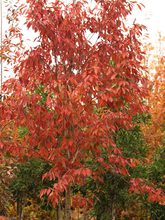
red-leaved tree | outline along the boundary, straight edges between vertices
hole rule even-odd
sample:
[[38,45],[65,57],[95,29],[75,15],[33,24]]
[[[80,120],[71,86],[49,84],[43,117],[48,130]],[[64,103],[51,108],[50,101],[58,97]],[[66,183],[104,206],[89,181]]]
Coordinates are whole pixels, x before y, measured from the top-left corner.
[[[26,4],[20,5],[14,16],[19,18],[23,15],[26,19],[26,26],[38,33],[37,46],[19,53],[17,48],[14,70],[16,77],[7,81],[4,85],[4,93],[6,94],[1,103],[1,128],[4,128],[8,121],[12,122],[13,132],[8,139],[1,137],[0,145],[3,152],[7,152],[18,158],[29,157],[35,157],[46,160],[52,165],[52,169],[43,176],[56,182],[52,188],[41,190],[41,196],[45,193],[55,206],[62,192],[66,191],[66,210],[69,210],[70,202],[70,186],[76,182],[83,184],[88,175],[95,179],[99,178],[103,171],[107,169],[124,175],[128,175],[127,166],[135,166],[133,159],[124,158],[120,150],[113,139],[113,135],[119,128],[130,128],[132,123],[132,117],[144,110],[143,99],[146,93],[146,81],[143,73],[144,69],[141,64],[144,55],[141,49],[140,38],[143,26],[135,23],[129,29],[126,24],[126,19],[136,5],[140,7],[135,1],[121,0],[95,0],[95,7],[91,8],[89,3],[84,0],[67,4],[59,0],[50,1],[44,0],[27,0]],[[88,165],[89,158],[100,164],[97,170],[92,170]],[[102,151],[107,152],[108,161],[103,159]],[[64,218],[69,220],[69,211]],[[13,33],[11,37],[14,37],[14,33],[18,35],[12,28]],[[24,132],[20,137],[21,128]],[[12,42],[8,38],[6,42]]]

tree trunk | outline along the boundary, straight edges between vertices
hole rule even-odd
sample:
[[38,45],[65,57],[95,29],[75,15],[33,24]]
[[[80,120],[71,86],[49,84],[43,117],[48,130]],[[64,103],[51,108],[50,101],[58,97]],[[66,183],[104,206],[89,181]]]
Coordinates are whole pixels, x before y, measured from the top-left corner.
[[23,215],[22,210],[22,198],[19,197],[17,200],[17,220],[23,220],[23,216],[22,213]]
[[107,214],[109,215],[106,216],[106,220],[115,220],[116,218],[116,212],[114,198],[115,197],[112,193],[111,196],[108,210]]
[[116,218],[116,210],[113,204],[112,207],[112,220],[115,220]]
[[70,186],[68,186],[65,196],[65,209],[64,214],[65,220],[71,220],[71,191]]
[[88,220],[88,214],[86,209],[84,207],[83,212],[83,220]]
[[59,220],[63,220],[61,206],[60,202],[57,206],[56,213],[56,219]]

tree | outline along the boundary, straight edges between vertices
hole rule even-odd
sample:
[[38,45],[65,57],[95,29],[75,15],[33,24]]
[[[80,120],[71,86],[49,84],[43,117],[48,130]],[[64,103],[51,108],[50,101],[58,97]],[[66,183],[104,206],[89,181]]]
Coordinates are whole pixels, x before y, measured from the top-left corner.
[[[150,165],[148,169],[149,171],[149,176],[148,174],[150,181],[151,181],[155,182],[157,185],[165,191],[165,175],[164,177],[165,169],[165,150],[164,146],[158,149],[157,149],[154,155],[153,161]],[[164,219],[165,215],[165,205],[163,200],[162,203],[158,204],[159,203],[152,203],[148,204],[148,207],[150,211],[151,215],[153,219]]]
[[[23,219],[23,209],[26,205],[27,201],[27,199],[32,199],[39,203],[40,202],[39,197],[39,192],[43,187],[47,186],[51,186],[50,182],[48,185],[48,181],[43,183],[42,181],[42,177],[43,173],[50,169],[49,165],[41,161],[34,159],[32,159],[24,163],[14,164],[14,175],[12,179],[8,188],[8,191],[12,193],[13,200],[15,200],[17,204],[17,215],[18,219]],[[44,206],[44,201],[42,201],[42,202]]]
[[7,206],[9,201],[12,201],[11,196],[11,195],[8,190],[8,187],[11,181],[12,175],[12,171],[11,167],[6,165],[7,164],[1,164],[0,167],[0,215],[6,215],[7,211]]
[[[155,183],[161,188],[165,191],[164,182],[164,171],[165,173],[164,164],[164,148],[165,146],[164,137],[165,126],[164,128],[165,120],[164,114],[165,86],[165,73],[164,75],[165,67],[165,57],[161,53],[161,46],[165,40],[165,38],[160,36],[158,40],[159,46],[159,50],[151,45],[149,47],[148,53],[149,55],[147,59],[148,61],[148,70],[150,78],[149,91],[148,95],[147,100],[149,111],[150,118],[147,123],[142,123],[141,127],[144,137],[149,147],[148,154],[147,153],[148,159],[148,177],[151,181]],[[147,204],[148,208],[150,211],[152,219],[164,219],[164,201],[159,204],[155,203]]]
[[[87,191],[89,191],[94,194],[93,196],[94,200],[94,204],[92,211],[98,220],[114,219],[122,219],[122,216],[125,212],[125,216],[127,214],[128,218],[134,218],[145,217],[145,209],[143,209],[143,216],[139,216],[140,209],[140,205],[144,203],[139,199],[139,195],[129,193],[129,185],[130,176],[124,176],[114,173],[108,171],[102,175],[102,181],[93,181],[91,178],[85,186]],[[120,129],[115,135],[115,141],[117,145],[122,149],[123,154],[125,157],[134,158],[138,159],[139,163],[137,167],[132,169],[129,168],[129,172],[132,177],[137,177],[146,178],[146,170],[143,165],[146,157],[147,147],[143,138],[140,128],[139,123],[137,123],[139,116],[133,121],[136,121],[133,128],[128,130]],[[104,156],[106,158],[106,152]],[[135,208],[136,212],[133,211]]]
[[[147,123],[141,125],[142,130],[145,138],[149,146],[150,151],[149,149],[148,158],[151,163],[152,161],[155,150],[164,145],[164,128],[165,120],[164,116],[165,112],[164,108],[165,92],[165,57],[160,54],[155,53],[156,49],[155,48],[150,46],[150,50],[148,52],[149,55],[147,59],[148,59],[148,70],[150,78],[149,91],[147,99],[148,106],[149,108],[149,112],[148,112],[151,118]],[[164,42],[165,40],[164,38],[158,40],[160,44]],[[154,56],[151,55],[154,50]]]
[[[56,205],[61,195],[65,190],[65,219],[70,219],[71,192],[71,185],[75,183],[84,184],[87,176],[97,179],[107,169],[113,173],[128,174],[127,166],[135,166],[134,160],[125,158],[113,138],[115,132],[122,128],[130,128],[132,124],[132,117],[144,110],[143,100],[146,94],[146,80],[144,76],[144,69],[141,63],[144,57],[139,38],[144,27],[135,23],[129,28],[126,24],[126,19],[135,5],[142,7],[134,2],[125,0],[101,1],[95,1],[95,6],[92,10],[87,1],[78,1],[68,4],[58,0],[52,2],[44,0],[28,0],[26,4],[21,5],[15,13],[15,19],[23,15],[26,19],[26,26],[34,30],[38,35],[37,41],[38,45],[23,52],[16,52],[14,70],[17,77],[9,80],[4,85],[4,91],[7,95],[0,107],[3,115],[1,123],[4,127],[8,120],[13,122],[14,131],[10,140],[1,139],[1,149],[20,159],[24,157],[35,157],[49,162],[52,168],[42,177],[57,181],[53,187],[41,190],[41,196],[46,194],[51,202]],[[97,161],[100,165],[95,171],[88,164],[89,160]],[[25,128],[26,132],[18,141],[19,133],[19,127]],[[7,43],[11,42],[10,38],[18,36],[18,32],[12,29],[13,33],[9,38]],[[104,161],[102,154],[107,151],[108,160]],[[132,188],[136,188],[137,183],[133,182]]]

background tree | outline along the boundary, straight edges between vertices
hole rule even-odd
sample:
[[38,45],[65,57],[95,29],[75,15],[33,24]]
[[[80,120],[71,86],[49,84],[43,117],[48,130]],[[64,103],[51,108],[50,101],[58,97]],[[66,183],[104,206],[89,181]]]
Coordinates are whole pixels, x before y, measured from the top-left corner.
[[[96,216],[96,220],[117,219],[122,219],[122,215],[128,218],[135,218],[146,217],[145,208],[143,207],[143,203],[142,198],[139,198],[139,195],[128,193],[129,189],[130,183],[129,185],[130,176],[122,176],[118,174],[107,171],[102,177],[102,181],[94,181],[90,180],[86,186],[86,190],[88,191],[90,190],[94,195],[94,207],[92,211],[93,215]],[[129,130],[121,129],[114,135],[115,142],[122,150],[125,157],[134,158],[138,159],[139,163],[137,167],[133,169],[129,169],[129,173],[131,174],[131,177],[136,177],[147,178],[146,168],[144,167],[145,157],[146,159],[147,146],[144,140],[140,130],[140,125],[136,122],[134,125],[135,127]],[[143,209],[143,215],[141,215],[141,209]],[[106,159],[106,151],[104,156]],[[97,164],[93,165],[93,166],[97,167]],[[139,115],[138,118],[134,121],[138,121]],[[83,195],[83,189],[82,192]]]
[[[164,145],[164,132],[165,116],[164,118],[165,112],[165,107],[164,109],[165,101],[165,57],[160,54],[156,53],[156,51],[154,47],[149,47],[151,51],[148,51],[149,56],[148,57],[148,64],[149,64],[148,68],[150,80],[150,88],[149,93],[147,98],[147,102],[149,109],[149,114],[151,118],[149,121],[141,126],[144,136],[149,146],[150,150],[148,154],[149,161],[150,160],[151,160],[156,149]],[[164,42],[164,38],[163,37],[159,39],[160,44]]]
[[[148,145],[149,149],[147,156],[149,160],[148,168],[148,178],[152,181],[156,183],[161,188],[165,191],[164,184],[164,175],[165,169],[164,158],[165,144],[164,140],[165,136],[164,137],[165,126],[164,128],[165,120],[164,114],[165,112],[164,103],[165,97],[165,58],[162,54],[163,46],[165,38],[160,35],[158,42],[158,48],[152,47],[151,44],[147,52],[148,56],[148,69],[150,80],[150,91],[147,100],[149,108],[149,114],[150,118],[147,122],[142,124],[141,127],[144,137]],[[164,203],[162,200],[162,203],[158,204],[151,203],[146,205],[149,210],[152,219],[165,219],[164,210]]]
[[[24,163],[14,164],[14,176],[11,181],[9,187],[8,185],[8,189],[11,193],[13,198],[13,200],[15,200],[17,204],[17,216],[19,220],[23,219],[23,208],[28,205],[27,204],[27,200],[33,199],[34,201],[39,202],[37,203],[43,202],[43,208],[44,206],[44,200],[40,201],[39,197],[39,193],[42,188],[51,185],[46,182],[42,183],[42,176],[50,167],[49,165],[41,161],[39,161],[35,159],[32,159]],[[45,207],[46,205],[46,200],[45,202]]]
[[6,215],[7,213],[7,208],[8,204],[12,201],[12,198],[10,192],[8,190],[9,185],[11,181],[12,176],[13,176],[11,167],[7,164],[8,165],[4,164],[1,164],[0,167],[0,215]]
[[[165,174],[164,176],[165,170],[165,150],[164,146],[156,150],[156,152],[155,152],[152,164],[151,163],[148,169],[149,176],[148,174],[150,180],[154,182],[161,188],[165,191]],[[165,203],[163,200],[162,203],[158,204],[159,203],[151,203],[147,204],[147,207],[151,216],[152,219],[154,220],[159,219],[163,220],[165,217]]]

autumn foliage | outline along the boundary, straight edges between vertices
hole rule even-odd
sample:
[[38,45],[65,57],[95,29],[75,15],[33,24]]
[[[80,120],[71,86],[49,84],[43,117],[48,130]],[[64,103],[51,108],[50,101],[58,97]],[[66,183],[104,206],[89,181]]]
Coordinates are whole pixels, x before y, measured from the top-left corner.
[[142,125],[141,127],[145,138],[148,144],[149,148],[148,158],[151,160],[154,154],[155,150],[162,146],[163,142],[164,135],[165,113],[165,57],[161,55],[156,55],[153,57],[154,56],[149,56],[149,68],[148,68],[150,80],[149,88],[149,92],[147,98],[147,104],[149,108],[149,112],[151,119],[148,123]]
[[[70,198],[67,193],[70,193],[70,186],[75,183],[85,184],[86,177],[90,177],[97,181],[106,170],[123,175],[128,175],[127,167],[135,167],[136,163],[133,158],[124,158],[122,152],[115,143],[114,133],[121,128],[131,128],[133,116],[144,111],[143,101],[146,94],[146,80],[144,76],[144,69],[141,63],[144,57],[139,38],[144,27],[135,23],[130,28],[126,24],[126,18],[138,3],[125,0],[101,1],[95,1],[95,7],[91,8],[87,1],[78,1],[68,4],[63,1],[27,0],[26,4],[20,5],[14,17],[24,16],[26,20],[26,26],[37,33],[37,46],[22,52],[16,49],[17,54],[14,65],[14,72],[16,77],[6,81],[3,87],[4,97],[0,104],[1,116],[1,128],[5,127],[8,122],[12,122],[12,132],[9,139],[3,138],[3,132],[0,133],[0,140],[1,151],[16,157],[20,160],[33,157],[48,161],[53,168],[43,175],[43,179],[47,178],[54,181],[53,187],[41,191],[41,196],[46,194],[55,207],[64,190],[66,193],[66,200]],[[89,163],[89,159],[99,164],[98,168],[93,170]],[[104,151],[107,155],[106,159],[102,156]],[[13,34],[10,38],[18,37]],[[13,40],[8,39],[7,44]]]

